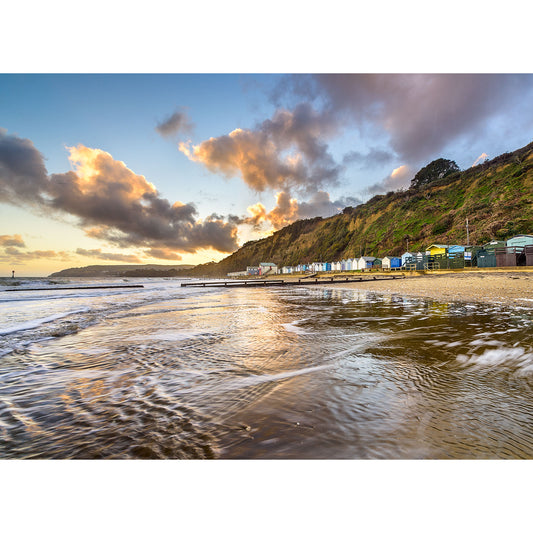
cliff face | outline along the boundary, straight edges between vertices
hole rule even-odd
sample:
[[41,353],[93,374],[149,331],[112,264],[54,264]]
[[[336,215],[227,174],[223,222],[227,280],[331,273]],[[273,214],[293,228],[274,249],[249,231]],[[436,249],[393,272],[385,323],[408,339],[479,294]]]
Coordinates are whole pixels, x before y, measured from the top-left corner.
[[276,232],[271,237],[247,243],[234,253],[218,263],[200,265],[182,273],[195,276],[218,276],[266,261],[282,265],[293,265],[315,261],[331,261],[363,255],[382,257],[386,255],[400,255],[405,251],[407,239],[411,250],[419,251],[434,243],[451,244],[466,244],[466,218],[469,223],[469,243],[481,245],[493,239],[504,240],[518,233],[533,233],[533,142],[527,146],[511,153],[504,154],[475,167],[462,171],[456,171],[402,191],[375,196],[364,204],[344,209],[343,213],[325,219],[319,218],[298,221]]

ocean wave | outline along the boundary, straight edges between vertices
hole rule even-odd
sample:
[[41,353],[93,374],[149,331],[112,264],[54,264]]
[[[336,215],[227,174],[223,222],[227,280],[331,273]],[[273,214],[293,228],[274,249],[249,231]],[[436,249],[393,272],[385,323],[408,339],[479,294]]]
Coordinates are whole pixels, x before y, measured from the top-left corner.
[[56,321],[71,315],[83,313],[89,311],[89,308],[85,307],[86,308],[76,309],[68,312],[51,315],[41,318],[21,323],[16,324],[8,328],[0,330],[0,335],[5,335],[22,331],[28,330],[35,329],[44,324]]

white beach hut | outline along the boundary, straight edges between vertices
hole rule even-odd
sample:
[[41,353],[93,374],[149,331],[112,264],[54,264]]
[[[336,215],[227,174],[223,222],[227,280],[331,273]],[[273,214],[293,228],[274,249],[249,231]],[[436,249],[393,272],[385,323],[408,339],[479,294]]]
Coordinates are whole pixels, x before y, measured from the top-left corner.
[[413,257],[413,254],[409,252],[405,252],[401,257],[401,265],[404,266],[408,260],[409,259]]
[[360,270],[371,268],[373,261],[377,258],[370,256],[361,256],[357,261],[357,269]]

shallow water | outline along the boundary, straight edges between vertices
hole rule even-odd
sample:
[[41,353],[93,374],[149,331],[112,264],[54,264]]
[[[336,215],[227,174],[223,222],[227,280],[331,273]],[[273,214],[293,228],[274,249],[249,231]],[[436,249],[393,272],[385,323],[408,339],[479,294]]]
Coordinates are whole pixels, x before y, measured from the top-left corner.
[[[434,302],[339,288],[182,288],[178,280],[133,280],[145,284],[143,289],[113,289],[12,292],[0,289],[0,458],[265,458],[444,459],[533,458],[533,331],[530,310]],[[63,280],[75,287],[109,280]],[[49,279],[25,282],[46,287]]]

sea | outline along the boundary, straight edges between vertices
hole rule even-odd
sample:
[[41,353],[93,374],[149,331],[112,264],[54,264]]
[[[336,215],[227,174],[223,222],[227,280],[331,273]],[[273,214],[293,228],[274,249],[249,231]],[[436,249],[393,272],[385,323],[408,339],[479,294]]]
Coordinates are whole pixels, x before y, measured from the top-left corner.
[[185,287],[180,279],[1,278],[0,283],[0,459],[533,459],[533,311],[529,308],[453,303],[334,286],[244,287]]

